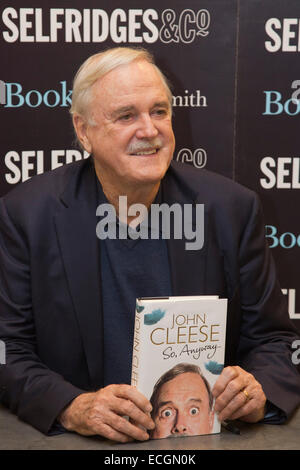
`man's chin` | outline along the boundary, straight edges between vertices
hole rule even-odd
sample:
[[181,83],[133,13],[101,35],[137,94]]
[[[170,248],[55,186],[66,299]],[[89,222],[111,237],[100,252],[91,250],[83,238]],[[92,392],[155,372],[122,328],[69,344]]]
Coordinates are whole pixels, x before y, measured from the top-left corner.
[[156,183],[160,182],[164,177],[169,167],[169,164],[161,164],[159,165],[147,165],[137,169],[137,176],[141,181],[155,184]]
[[129,182],[131,183],[132,187],[145,187],[146,185],[153,186],[158,185],[161,181],[163,178],[165,174],[165,172],[161,173],[159,173],[153,174],[147,173],[149,174],[140,173],[131,178],[128,178]]
[[145,187],[145,185],[152,186],[159,184],[164,177],[169,167],[170,162],[153,161],[147,160],[143,162],[137,158],[134,163],[130,162],[127,167],[125,172],[121,176],[122,183],[127,185],[133,189],[134,187],[137,189],[140,187]]

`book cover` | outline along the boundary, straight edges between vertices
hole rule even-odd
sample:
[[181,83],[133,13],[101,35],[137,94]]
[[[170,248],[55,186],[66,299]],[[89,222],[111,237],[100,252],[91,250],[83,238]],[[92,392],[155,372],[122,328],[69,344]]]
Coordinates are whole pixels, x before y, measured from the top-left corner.
[[214,400],[211,391],[224,366],[227,305],[227,299],[220,299],[216,296],[192,296],[188,297],[145,298],[137,299],[136,306],[131,383],[151,401],[153,408],[151,414],[156,426],[150,434],[150,438],[157,439],[168,437],[177,437],[216,433],[220,432],[220,423],[213,409]]

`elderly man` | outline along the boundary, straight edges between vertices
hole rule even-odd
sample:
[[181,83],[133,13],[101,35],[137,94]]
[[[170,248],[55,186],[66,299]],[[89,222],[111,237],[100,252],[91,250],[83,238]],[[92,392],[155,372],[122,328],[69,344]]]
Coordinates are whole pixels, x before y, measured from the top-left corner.
[[[72,110],[74,127],[80,144],[91,154],[90,158],[35,177],[16,188],[0,200],[0,337],[6,344],[6,364],[0,367],[0,400],[21,418],[45,433],[58,432],[63,428],[86,435],[96,434],[122,442],[148,439],[148,432],[155,426],[149,415],[151,403],[130,384],[131,359],[135,298],[144,296],[213,294],[229,298],[227,329],[226,365],[213,390],[216,411],[221,420],[238,418],[250,422],[266,419],[272,414],[274,422],[281,422],[289,416],[300,402],[300,375],[292,363],[290,345],[298,335],[289,320],[284,300],[277,282],[273,262],[264,239],[264,227],[259,203],[252,192],[220,176],[171,162],[175,144],[171,121],[171,95],[167,82],[145,50],[117,48],[92,56],[82,65],[74,81]],[[118,211],[119,197],[126,195],[129,206],[137,202],[151,210],[151,203],[205,204],[205,244],[200,251],[185,250],[185,240],[172,238],[99,240],[96,236],[96,209],[99,204],[110,203]]]

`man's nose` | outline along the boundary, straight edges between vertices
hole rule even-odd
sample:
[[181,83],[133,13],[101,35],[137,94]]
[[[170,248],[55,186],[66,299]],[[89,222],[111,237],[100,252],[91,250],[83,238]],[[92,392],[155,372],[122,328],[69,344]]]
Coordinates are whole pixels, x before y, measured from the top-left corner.
[[187,432],[187,426],[185,417],[180,413],[178,413],[177,418],[175,422],[172,430],[172,434],[182,434]]
[[157,136],[158,135],[158,131],[155,125],[152,120],[151,116],[149,115],[143,115],[139,120],[138,124],[138,128],[136,132],[136,137],[139,139],[148,138],[153,138]]

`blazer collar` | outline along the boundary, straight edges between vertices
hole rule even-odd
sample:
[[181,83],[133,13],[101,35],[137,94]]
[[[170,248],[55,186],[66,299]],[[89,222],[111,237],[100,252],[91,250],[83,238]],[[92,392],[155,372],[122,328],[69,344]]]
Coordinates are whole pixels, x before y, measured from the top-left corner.
[[101,387],[103,382],[103,331],[100,292],[100,257],[99,242],[96,236],[96,217],[97,197],[96,178],[91,158],[76,167],[77,172],[69,181],[60,198],[62,203],[60,212],[55,217],[55,222],[60,248],[70,292],[82,336],[83,345],[86,356],[92,387]]
[[[173,295],[201,295],[205,293],[205,275],[207,255],[207,248],[208,232],[209,228],[208,219],[204,213],[204,246],[198,250],[187,250],[186,244],[190,241],[184,237],[184,230],[182,239],[173,239],[167,240],[172,287]],[[189,179],[185,174],[186,165],[177,166],[173,161],[162,183],[162,187],[163,201],[170,206],[175,203],[180,203],[183,212],[186,204],[190,205],[193,211],[192,226],[195,232],[197,223],[196,216],[196,204],[202,203],[197,192],[189,184]]]

